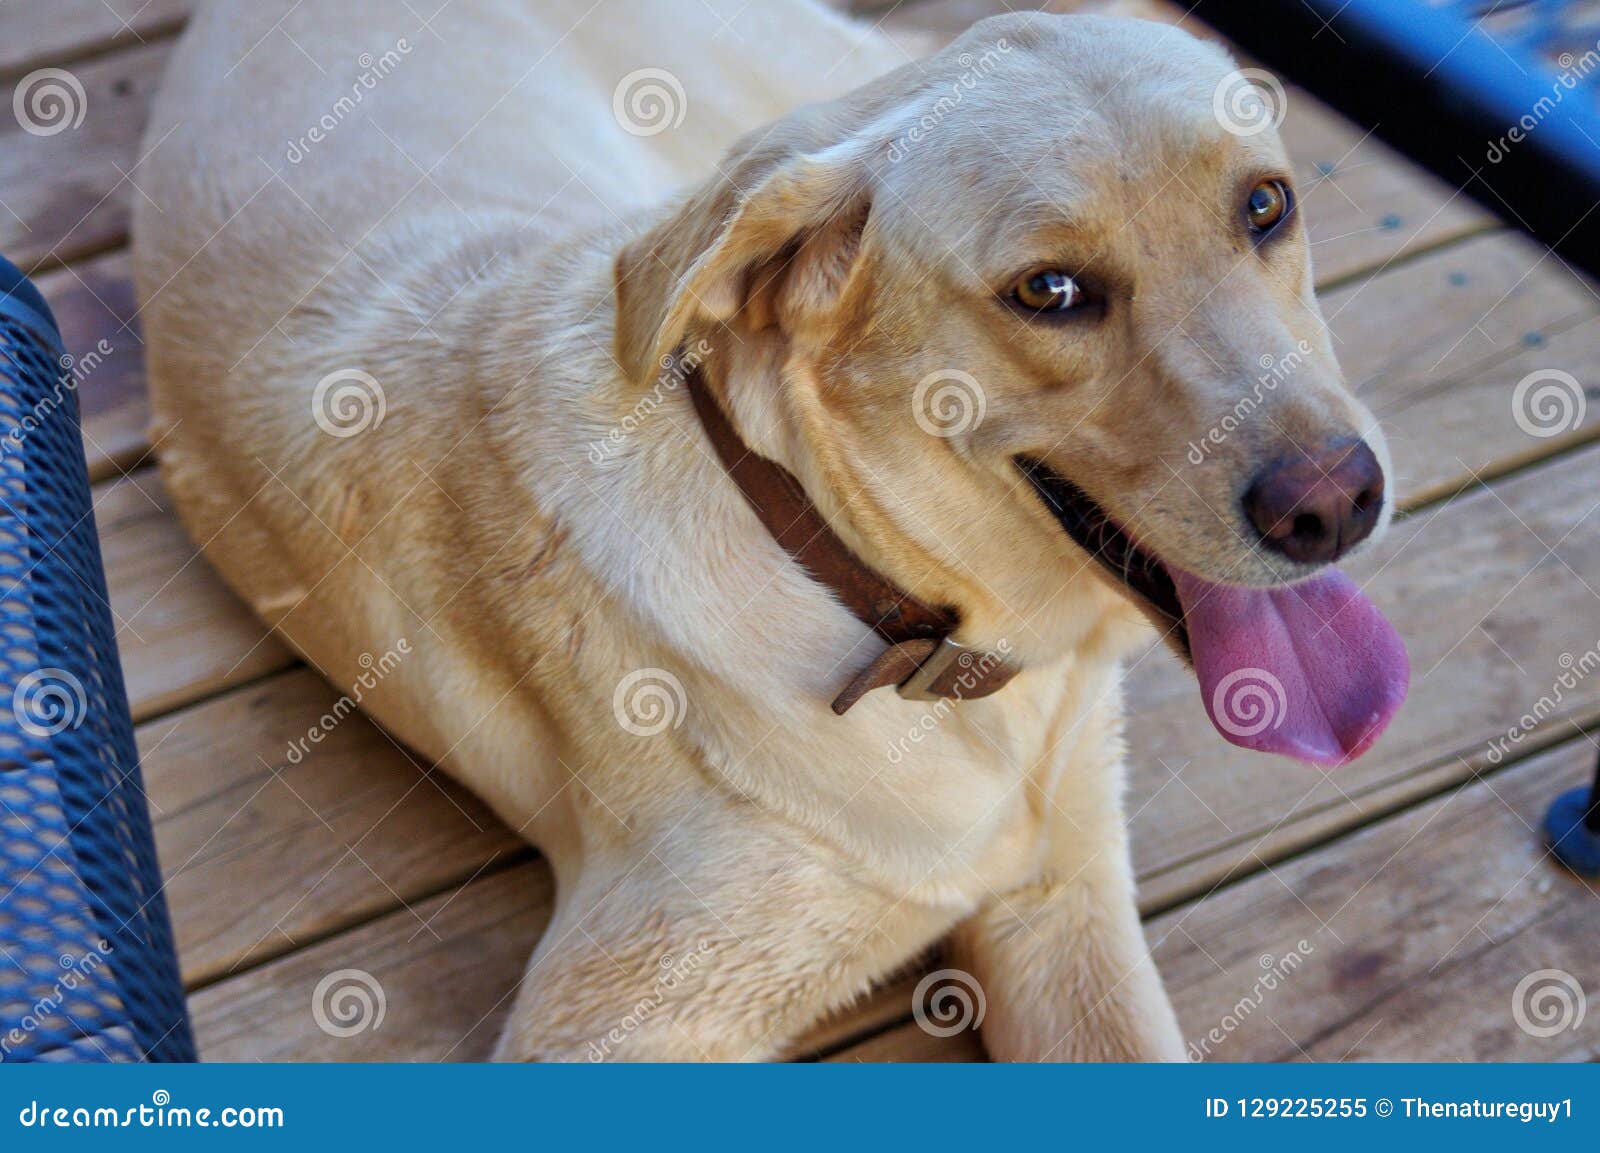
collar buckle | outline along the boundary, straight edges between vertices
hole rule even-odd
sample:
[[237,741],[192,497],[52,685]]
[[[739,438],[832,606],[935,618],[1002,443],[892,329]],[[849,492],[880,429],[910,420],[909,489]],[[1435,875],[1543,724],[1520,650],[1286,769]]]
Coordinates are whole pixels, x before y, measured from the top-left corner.
[[954,665],[959,664],[964,668],[972,666],[977,658],[976,651],[945,637],[940,640],[937,646],[898,687],[898,695],[906,700],[931,701],[946,699],[951,695],[948,691],[940,692],[937,686]]

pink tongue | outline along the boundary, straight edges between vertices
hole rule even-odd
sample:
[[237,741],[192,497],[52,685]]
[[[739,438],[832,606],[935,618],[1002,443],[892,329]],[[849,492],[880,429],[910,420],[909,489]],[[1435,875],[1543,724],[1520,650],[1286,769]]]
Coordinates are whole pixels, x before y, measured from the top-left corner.
[[1219,732],[1235,745],[1328,766],[1346,763],[1364,753],[1383,731],[1407,695],[1410,664],[1403,644],[1393,627],[1346,576],[1334,569],[1298,585],[1268,589],[1216,585],[1174,569],[1173,575],[1184,611],[1193,660],[1208,714]]

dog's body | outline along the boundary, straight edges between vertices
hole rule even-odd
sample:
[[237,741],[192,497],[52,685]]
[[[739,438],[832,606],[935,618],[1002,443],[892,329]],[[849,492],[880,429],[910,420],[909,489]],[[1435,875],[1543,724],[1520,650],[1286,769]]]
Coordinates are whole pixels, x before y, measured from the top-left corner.
[[[367,679],[361,705],[387,730],[475,790],[549,857],[557,877],[557,910],[517,995],[498,1053],[504,1057],[746,1058],[777,1054],[806,1028],[945,935],[986,992],[985,1045],[1000,1058],[1181,1058],[1182,1042],[1139,931],[1121,807],[1120,658],[1149,633],[1137,608],[1082,559],[1035,591],[1041,560],[1022,547],[976,582],[927,562],[944,530],[905,531],[888,475],[958,493],[951,465],[902,454],[840,490],[837,464],[858,450],[794,397],[737,392],[772,354],[762,333],[805,329],[795,298],[767,305],[782,320],[752,333],[695,323],[664,346],[675,288],[705,263],[673,254],[676,238],[725,223],[743,200],[665,201],[764,150],[859,128],[892,104],[892,79],[870,89],[859,118],[811,108],[723,160],[740,135],[905,63],[893,45],[803,0],[749,4],[729,27],[704,4],[475,2],[448,7],[429,30],[403,5],[361,0],[313,6],[236,1],[203,9],[177,51],[148,136],[134,236],[164,476],[188,527],[232,586],[335,686]],[[852,547],[925,600],[961,605],[968,635],[987,645],[1011,636],[1022,673],[996,696],[939,706],[877,691],[840,718],[828,702],[882,643],[775,544],[714,455],[676,378],[652,384],[658,354],[709,331],[705,371],[753,446],[790,467]],[[664,68],[686,89],[685,123],[645,139],[626,131],[612,96],[627,73]],[[352,369],[375,380],[384,404],[358,435],[332,435],[312,413],[319,380],[370,388]],[[991,559],[1037,527],[1020,502],[969,548]],[[971,33],[968,57],[1004,38],[1025,48],[1057,22],[1018,19]],[[641,1018],[667,958],[703,957]],[[628,717],[653,682],[664,684],[663,717]],[[1309,300],[1308,270],[1285,274],[1285,299]],[[385,74],[341,105],[374,68]]]

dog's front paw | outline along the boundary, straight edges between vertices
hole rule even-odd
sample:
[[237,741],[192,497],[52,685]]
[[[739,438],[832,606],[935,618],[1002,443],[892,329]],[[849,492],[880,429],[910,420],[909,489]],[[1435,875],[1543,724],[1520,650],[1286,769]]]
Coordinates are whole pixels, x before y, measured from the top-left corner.
[[1026,1062],[1184,1062],[1190,1059],[1175,1017],[1163,993],[1146,1000],[1122,999],[1113,994],[1078,1016],[1063,1007],[1056,1011],[1034,1004],[991,1006],[980,1032],[986,1050],[992,1060]]

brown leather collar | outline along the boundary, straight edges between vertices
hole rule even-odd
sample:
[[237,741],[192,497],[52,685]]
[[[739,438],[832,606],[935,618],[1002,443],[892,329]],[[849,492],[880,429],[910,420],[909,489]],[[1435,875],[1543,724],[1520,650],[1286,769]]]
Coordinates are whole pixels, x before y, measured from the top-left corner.
[[697,414],[722,463],[774,540],[817,581],[829,588],[846,608],[887,642],[889,647],[846,684],[831,706],[841,716],[869,691],[894,684],[905,698],[925,700],[980,698],[999,690],[1019,671],[998,653],[966,648],[951,639],[961,620],[955,609],[928,605],[898,587],[857,557],[829,526],[792,473],[747,447],[708,388],[697,364],[688,370],[684,379]]

